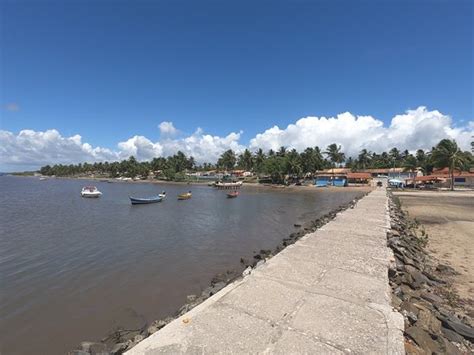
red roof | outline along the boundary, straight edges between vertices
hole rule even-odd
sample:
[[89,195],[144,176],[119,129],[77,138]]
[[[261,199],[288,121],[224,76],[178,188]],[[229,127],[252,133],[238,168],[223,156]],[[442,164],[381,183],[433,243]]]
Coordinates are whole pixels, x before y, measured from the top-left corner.
[[351,172],[347,174],[347,178],[350,179],[371,179],[372,177],[370,173],[358,172]]

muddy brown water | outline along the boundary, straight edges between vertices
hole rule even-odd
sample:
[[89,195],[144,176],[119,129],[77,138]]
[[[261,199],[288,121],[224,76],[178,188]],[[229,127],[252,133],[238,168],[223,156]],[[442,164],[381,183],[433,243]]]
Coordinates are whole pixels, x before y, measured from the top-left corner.
[[[227,199],[224,192],[204,186],[194,186],[93,182],[83,180],[53,179],[42,181],[36,178],[0,176],[0,354],[63,354],[85,340],[98,340],[116,327],[134,328],[151,321],[173,314],[186,300],[187,295],[201,293],[216,273],[240,267],[240,257],[251,259],[255,250],[275,248],[281,240],[297,229],[293,226],[315,219],[363,194],[367,190],[357,189],[318,189],[288,192],[277,189],[245,188],[237,199]],[[166,190],[168,197],[161,203],[132,207],[127,196],[149,196]],[[85,199],[80,197],[81,186],[94,183],[104,194],[100,199]],[[192,200],[178,201],[176,195],[192,189]]]

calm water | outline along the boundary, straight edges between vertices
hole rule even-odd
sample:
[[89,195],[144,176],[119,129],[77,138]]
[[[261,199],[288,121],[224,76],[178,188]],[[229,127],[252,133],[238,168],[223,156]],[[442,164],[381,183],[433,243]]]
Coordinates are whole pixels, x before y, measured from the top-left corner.
[[[77,180],[53,179],[42,181],[32,178],[2,176],[0,182],[0,354],[63,354],[84,340],[97,340],[116,326],[133,327],[174,313],[185,301],[186,295],[200,293],[216,273],[239,267],[240,257],[252,258],[253,251],[273,248],[286,236],[294,230],[293,224],[311,220],[360,195],[363,191],[333,190],[324,189],[313,192],[286,192],[246,187],[237,199],[227,199],[224,192],[204,186],[192,186],[193,198],[187,201],[176,201],[176,194],[187,191],[190,186],[93,182],[104,193],[100,199],[85,199],[80,197],[80,188],[90,182]],[[142,206],[131,206],[127,195],[148,196],[165,189],[169,197],[161,203]]]

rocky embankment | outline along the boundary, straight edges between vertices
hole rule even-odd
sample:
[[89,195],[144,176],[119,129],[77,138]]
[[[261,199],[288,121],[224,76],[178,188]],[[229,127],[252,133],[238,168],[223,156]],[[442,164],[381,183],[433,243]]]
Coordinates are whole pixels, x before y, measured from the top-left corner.
[[388,233],[388,245],[393,251],[395,259],[395,264],[389,271],[390,284],[393,292],[392,299],[393,306],[399,310],[405,317],[405,347],[407,354],[474,354],[474,328],[473,315],[467,313],[464,307],[467,301],[460,299],[452,286],[452,279],[456,272],[453,268],[438,262],[425,251],[425,246],[430,241],[422,226],[408,217],[401,208],[399,202],[395,197],[391,196],[390,203],[391,229]]
[[200,295],[187,295],[187,301],[177,312],[174,316],[152,322],[151,324],[144,324],[143,327],[136,329],[117,329],[97,343],[86,341],[81,343],[78,348],[69,352],[69,355],[119,355],[132,348],[141,341],[162,328],[176,318],[186,313],[219,291],[227,285],[246,274],[250,273],[252,269],[257,267],[264,263],[269,258],[281,251],[287,246],[292,244],[305,235],[313,232],[330,221],[335,218],[338,213],[349,208],[353,208],[359,199],[367,195],[367,193],[359,198],[355,199],[348,204],[344,205],[317,219],[301,225],[296,224],[294,225],[298,230],[282,240],[282,242],[273,250],[269,249],[256,252],[251,260],[241,258],[240,261],[241,268],[237,270],[230,270],[216,275],[211,281],[210,285],[202,291]]

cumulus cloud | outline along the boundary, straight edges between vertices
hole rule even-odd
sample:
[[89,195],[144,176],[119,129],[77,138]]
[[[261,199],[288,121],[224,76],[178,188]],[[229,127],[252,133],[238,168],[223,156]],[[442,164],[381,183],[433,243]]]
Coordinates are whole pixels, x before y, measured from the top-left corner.
[[21,110],[19,104],[12,102],[10,103],[8,103],[4,106],[5,110],[13,112]]
[[117,153],[105,148],[97,147],[93,148],[89,143],[82,143],[82,139],[80,135],[76,135],[69,137],[64,137],[55,129],[43,131],[23,130],[16,135],[8,131],[0,130],[0,165],[13,167],[16,166],[27,166],[36,167],[47,164],[56,163],[71,164],[86,161],[116,160],[118,158]]
[[296,149],[300,151],[309,146],[318,146],[323,148],[332,143],[340,144],[347,156],[355,156],[363,148],[377,152],[386,151],[394,147],[411,150],[422,149],[430,149],[442,139],[447,138],[455,139],[463,149],[469,150],[470,138],[473,134],[473,124],[471,120],[467,126],[461,127],[454,127],[450,116],[445,115],[437,111],[430,111],[425,107],[420,107],[415,110],[409,110],[405,113],[392,118],[389,126],[385,126],[382,121],[371,116],[356,116],[348,112],[340,114],[335,117],[310,117],[302,118],[283,129],[275,126],[258,135],[249,142],[252,149],[261,148],[265,150],[271,149],[275,150],[282,146]]
[[0,169],[13,170],[18,167],[35,169],[43,165],[59,163],[68,164],[81,162],[110,161],[125,159],[132,155],[141,161],[174,154],[179,150],[189,156],[193,156],[198,163],[209,162],[216,162],[218,158],[225,150],[232,149],[238,153],[247,148],[254,150],[261,148],[265,150],[272,149],[276,150],[281,146],[300,151],[309,146],[318,146],[323,148],[332,143],[340,144],[347,156],[356,156],[362,148],[377,152],[387,151],[393,147],[401,149],[415,150],[419,148],[430,149],[444,138],[456,139],[461,148],[466,150],[470,149],[471,138],[474,134],[474,121],[470,121],[462,127],[455,126],[451,117],[435,110],[430,112],[426,107],[420,107],[414,110],[409,110],[402,114],[394,116],[387,126],[382,121],[371,116],[357,116],[348,112],[342,113],[334,117],[310,117],[302,118],[282,129],[277,126],[272,127],[252,138],[247,146],[240,142],[242,132],[232,132],[225,136],[210,135],[199,128],[192,134],[184,137],[174,137],[177,131],[172,122],[163,122],[159,125],[162,136],[159,141],[154,142],[143,136],[137,135],[117,144],[116,149],[94,147],[82,141],[81,135],[64,137],[55,129],[42,132],[30,130],[22,130],[17,134],[7,131],[0,131]]
[[160,123],[158,127],[162,136],[173,136],[177,134],[178,132],[178,130],[174,127],[173,122],[165,121],[164,121]]

